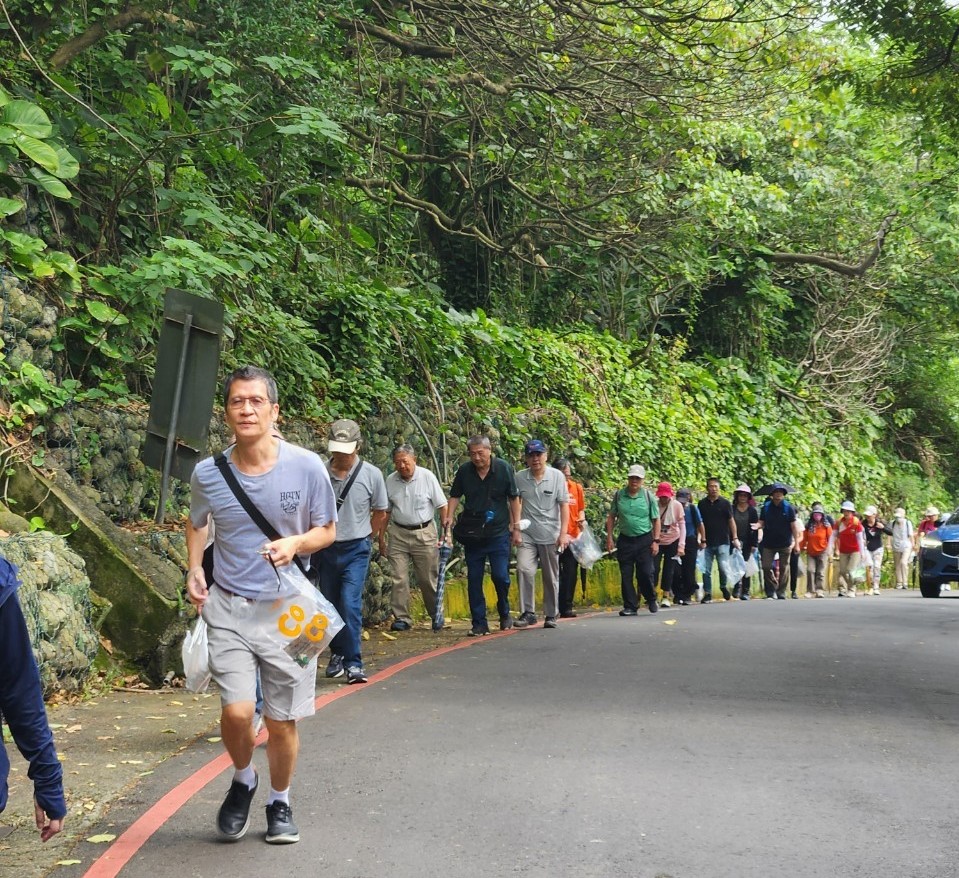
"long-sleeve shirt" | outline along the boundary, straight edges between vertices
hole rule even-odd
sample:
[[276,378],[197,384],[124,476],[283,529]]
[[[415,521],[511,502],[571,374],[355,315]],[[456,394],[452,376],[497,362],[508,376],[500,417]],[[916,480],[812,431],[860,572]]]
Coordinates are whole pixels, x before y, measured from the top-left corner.
[[[67,814],[62,781],[62,768],[57,756],[52,733],[48,724],[38,669],[33,654],[24,617],[16,593],[19,584],[16,567],[0,556],[0,711],[9,727],[15,744],[29,764],[28,777],[33,781],[36,802],[51,819],[63,819]],[[5,809],[8,793],[9,760],[4,745],[0,740],[0,813]]]

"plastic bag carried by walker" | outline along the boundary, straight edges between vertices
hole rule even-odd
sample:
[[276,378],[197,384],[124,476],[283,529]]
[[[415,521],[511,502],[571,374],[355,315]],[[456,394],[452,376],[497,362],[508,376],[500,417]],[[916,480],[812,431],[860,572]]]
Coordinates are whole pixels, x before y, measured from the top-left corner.
[[279,590],[275,600],[258,600],[256,612],[263,615],[263,624],[269,637],[283,646],[284,650],[297,665],[305,667],[325,649],[333,638],[343,627],[344,623],[334,607],[302,573],[294,564],[275,568],[279,579]]
[[696,563],[697,570],[704,576],[711,573],[712,560],[711,556],[708,556],[705,550],[701,549],[697,552]]
[[578,564],[588,570],[602,557],[602,551],[599,544],[587,523],[583,521],[580,534],[568,544]]
[[746,574],[747,565],[740,548],[734,548],[728,559],[728,568],[727,566],[729,580],[733,583],[739,582]]
[[199,694],[204,692],[208,686],[212,676],[209,665],[207,624],[201,616],[196,622],[192,630],[187,633],[182,645],[182,660],[185,678],[185,687],[188,691]]
[[759,570],[759,565],[755,553],[750,553],[750,556],[745,561],[745,571],[744,576],[751,577],[758,574]]
[[866,573],[867,569],[865,565],[861,565],[849,570],[849,579],[854,583],[863,583],[866,579]]

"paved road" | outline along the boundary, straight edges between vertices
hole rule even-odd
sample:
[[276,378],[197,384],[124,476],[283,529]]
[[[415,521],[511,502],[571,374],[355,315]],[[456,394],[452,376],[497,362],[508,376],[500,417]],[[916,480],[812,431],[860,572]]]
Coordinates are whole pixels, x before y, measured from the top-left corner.
[[239,844],[218,844],[211,828],[229,776],[218,777],[169,818],[120,872],[122,878],[327,875],[336,878],[414,878],[490,876],[635,876],[665,878],[852,876],[936,878],[959,875],[959,832],[955,820],[959,710],[959,601],[888,592],[881,597],[850,600],[759,601],[678,608],[630,619],[607,614],[567,621],[554,631],[533,629],[485,639],[371,683],[328,705],[302,727],[303,748],[293,802],[303,841],[281,849],[262,843],[262,794],[256,801],[255,829]]

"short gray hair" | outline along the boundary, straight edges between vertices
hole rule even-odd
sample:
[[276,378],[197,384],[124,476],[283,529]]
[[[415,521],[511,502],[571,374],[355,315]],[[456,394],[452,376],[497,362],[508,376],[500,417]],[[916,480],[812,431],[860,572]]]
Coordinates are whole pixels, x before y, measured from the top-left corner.
[[467,448],[482,447],[486,447],[491,448],[491,442],[489,437],[484,435],[473,435],[467,441]]
[[393,458],[400,454],[404,454],[412,456],[415,459],[417,455],[413,447],[407,443],[401,443],[394,448],[390,456]]

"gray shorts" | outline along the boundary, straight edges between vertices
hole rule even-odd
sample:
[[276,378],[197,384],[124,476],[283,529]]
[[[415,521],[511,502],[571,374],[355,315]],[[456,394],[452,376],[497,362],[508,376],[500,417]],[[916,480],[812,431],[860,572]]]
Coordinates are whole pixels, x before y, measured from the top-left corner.
[[202,612],[208,627],[210,669],[221,694],[221,705],[245,701],[256,702],[256,670],[259,669],[264,701],[264,716],[279,721],[295,720],[314,715],[315,709],[316,657],[304,666],[297,664],[284,650],[284,645],[266,633],[274,628],[269,601],[253,601],[229,593],[217,586],[213,586]]

